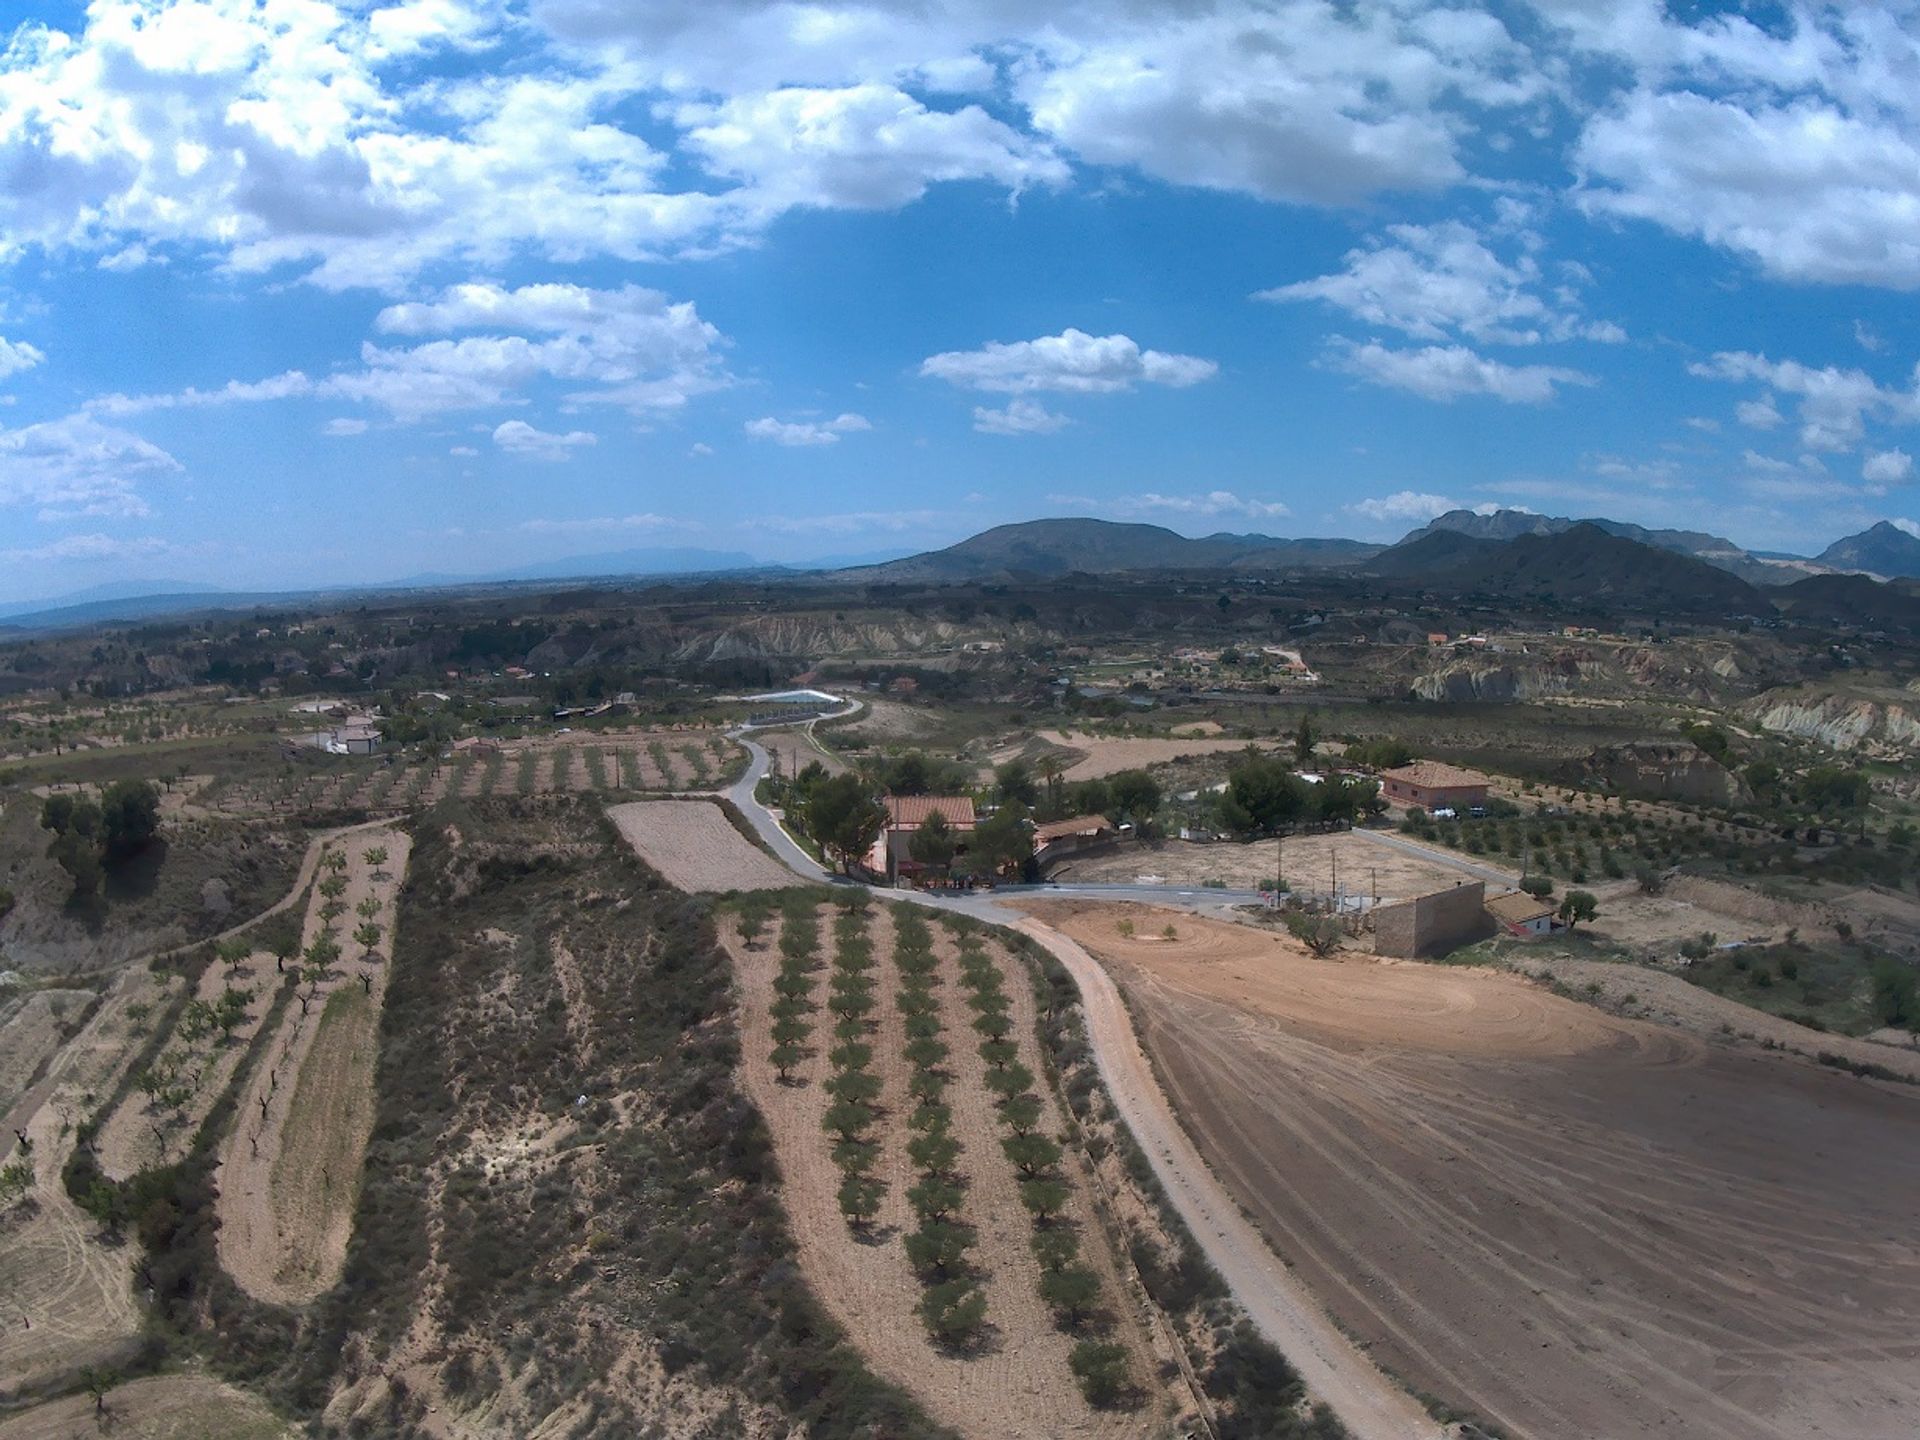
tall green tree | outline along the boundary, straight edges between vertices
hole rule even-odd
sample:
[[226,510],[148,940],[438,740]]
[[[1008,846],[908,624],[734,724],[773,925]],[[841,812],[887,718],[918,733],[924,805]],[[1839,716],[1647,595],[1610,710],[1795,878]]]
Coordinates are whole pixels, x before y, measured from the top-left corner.
[[849,773],[823,780],[816,785],[806,799],[805,824],[809,833],[825,852],[837,857],[842,870],[870,847],[884,825],[886,812],[859,776]]
[[1161,787],[1146,771],[1138,769],[1120,771],[1107,780],[1114,818],[1141,822],[1150,820],[1159,809],[1162,799]]
[[1221,817],[1227,828],[1241,835],[1268,834],[1301,818],[1308,810],[1308,787],[1284,761],[1250,752],[1229,771],[1228,787],[1220,802]]
[[957,846],[954,831],[942,812],[935,810],[910,837],[908,849],[912,859],[922,865],[937,870],[945,870],[951,863]]

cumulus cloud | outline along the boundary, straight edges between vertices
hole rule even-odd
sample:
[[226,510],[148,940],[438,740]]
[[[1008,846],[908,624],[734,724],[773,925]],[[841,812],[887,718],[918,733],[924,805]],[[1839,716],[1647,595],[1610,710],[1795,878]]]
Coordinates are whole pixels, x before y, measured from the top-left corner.
[[1068,167],[1048,147],[1020,134],[974,105],[955,112],[933,111],[892,86],[869,84],[836,89],[783,88],[713,104],[686,104],[675,110],[675,120],[685,131],[682,144],[713,173],[743,186],[737,202],[770,218],[791,208],[895,209],[915,201],[935,182],[969,179],[992,180],[1016,192],[1034,183],[1057,185],[1068,179]]
[[1862,478],[1868,482],[1879,485],[1892,485],[1903,484],[1912,478],[1914,467],[1913,457],[1906,452],[1897,448],[1886,451],[1868,453],[1862,467]]
[[337,438],[358,436],[366,433],[370,423],[362,419],[347,417],[336,417],[326,422],[322,429],[323,435]]
[[30,343],[10,340],[0,337],[0,381],[39,365],[45,361],[45,354]]
[[1040,402],[1027,398],[1016,398],[1000,409],[977,405],[973,411],[973,429],[983,433],[1008,436],[1056,433],[1070,423],[1068,417],[1048,411]]
[[1372,341],[1362,344],[1337,339],[1329,349],[1328,364],[1376,385],[1407,391],[1433,401],[1451,402],[1460,398],[1486,396],[1511,404],[1543,404],[1555,398],[1560,385],[1586,386],[1597,383],[1593,377],[1577,370],[1547,365],[1511,365],[1484,356],[1463,345],[1431,346],[1414,349],[1393,349]]
[[1344,507],[1348,512],[1377,523],[1401,522],[1412,524],[1421,524],[1450,511],[1461,508],[1454,499],[1438,494],[1403,490],[1387,496],[1364,499]]
[[751,439],[768,441],[787,447],[817,447],[837,444],[844,434],[871,430],[871,424],[864,416],[849,412],[825,421],[782,422],[770,416],[748,421],[742,428]]
[[[1228,3],[1183,12],[1172,7],[1111,8],[1049,17],[1058,27],[1016,78],[1015,93],[1029,107],[1035,127],[1090,162],[1133,167],[1158,180],[1252,194],[1263,199],[1337,205],[1352,203],[1383,190],[1436,190],[1464,178],[1458,143],[1467,127],[1452,106],[1462,97],[1483,108],[1526,103],[1543,87],[1525,52],[1493,17],[1461,11],[1427,15],[1397,7],[1350,7],[1321,0],[1278,0],[1268,4]],[[1100,17],[1091,33],[1074,34],[1088,14]]]
[[1101,393],[1127,391],[1142,383],[1184,388],[1212,378],[1219,368],[1214,360],[1141,348],[1130,336],[1119,334],[1096,337],[1071,327],[1058,335],[1011,343],[989,342],[978,350],[943,352],[923,360],[918,373],[967,389],[1016,394],[1043,391]]
[[[1701,378],[1734,382],[1757,382],[1776,392],[1797,397],[1801,445],[1814,452],[1841,452],[1853,449],[1863,440],[1868,416],[1904,425],[1920,422],[1920,366],[1906,390],[1883,386],[1861,370],[1834,366],[1814,367],[1790,360],[1775,361],[1753,352],[1718,352],[1709,361],[1690,364],[1689,373]],[[1758,401],[1742,405],[1737,412],[1744,423],[1764,429],[1780,420],[1769,398],[1763,407]]]
[[1538,260],[1526,248],[1540,244],[1538,235],[1523,230],[1518,237],[1520,251],[1504,260],[1474,228],[1458,220],[1431,225],[1397,225],[1344,257],[1345,268],[1338,272],[1257,292],[1255,298],[1279,303],[1316,301],[1330,304],[1369,324],[1394,328],[1420,340],[1444,340],[1454,331],[1479,342],[1520,345],[1580,338],[1617,344],[1627,337],[1617,324],[1587,321],[1580,313],[1576,287],[1563,282],[1549,287]]
[[0,507],[37,507],[42,520],[81,516],[139,516],[149,513],[149,506],[137,490],[142,480],[177,473],[183,469],[171,454],[131,432],[102,422],[90,414],[81,413],[13,429],[0,428]]
[[598,444],[597,436],[584,430],[559,433],[541,431],[524,421],[515,419],[500,423],[491,434],[496,447],[509,454],[527,458],[554,461],[567,459],[575,450]]
[[1913,218],[1920,203],[1920,106],[1913,75],[1911,20],[1884,6],[1791,7],[1779,26],[1764,29],[1742,16],[1721,13],[1683,24],[1647,0],[1595,6],[1572,0],[1535,0],[1576,46],[1624,63],[1633,81],[1623,94],[1586,121],[1574,151],[1580,202],[1591,213],[1643,220],[1745,256],[1770,274],[1797,281],[1920,288],[1920,246],[1913,242]]

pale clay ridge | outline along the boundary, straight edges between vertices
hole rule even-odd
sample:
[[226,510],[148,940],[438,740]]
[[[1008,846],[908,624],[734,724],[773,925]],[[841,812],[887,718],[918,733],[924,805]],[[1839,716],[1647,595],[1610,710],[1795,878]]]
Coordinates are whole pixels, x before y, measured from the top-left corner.
[[[1337,1329],[1313,1296],[1274,1253],[1204,1163],[1174,1115],[1150,1068],[1114,982],[1093,958],[1061,932],[986,899],[939,901],[911,892],[874,889],[876,897],[961,912],[1026,933],[1065,965],[1080,988],[1090,1044],[1110,1095],[1199,1246],[1258,1329],[1299,1372],[1311,1397],[1331,1408],[1355,1440],[1442,1440],[1444,1429]],[[753,795],[769,764],[766,751],[747,736],[738,736],[753,759],[728,794],[761,836],[803,881],[821,881],[827,874],[801,850]]]

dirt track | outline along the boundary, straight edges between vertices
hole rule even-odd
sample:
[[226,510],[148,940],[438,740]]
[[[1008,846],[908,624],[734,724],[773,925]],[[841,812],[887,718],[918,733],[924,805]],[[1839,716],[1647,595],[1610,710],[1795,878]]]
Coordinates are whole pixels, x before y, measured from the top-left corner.
[[740,835],[716,804],[700,801],[633,801],[607,810],[623,837],[647,864],[660,873],[668,884],[683,890],[712,892],[785,888],[798,883],[794,874]]
[[1504,975],[1424,966],[1313,960],[1286,940],[1183,915],[1136,911],[1141,938],[1173,921],[1179,941],[1120,937],[1115,907],[1034,906],[1111,966],[1131,997],[1144,1040],[1201,1151],[1301,1276],[1380,1362],[1419,1387],[1481,1414],[1519,1437],[1689,1436],[1709,1440],[1909,1440],[1920,1426],[1920,1227],[1920,1095],[1725,1048],[1681,1031],[1616,1018]]

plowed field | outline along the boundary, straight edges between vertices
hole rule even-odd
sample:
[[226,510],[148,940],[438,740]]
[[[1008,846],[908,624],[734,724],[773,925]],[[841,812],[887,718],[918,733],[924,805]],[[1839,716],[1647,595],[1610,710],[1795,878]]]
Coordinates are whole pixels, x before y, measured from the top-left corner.
[[1109,906],[1034,905],[1112,968],[1132,1001],[1145,1043],[1203,1153],[1284,1255],[1378,1360],[1419,1388],[1486,1417],[1517,1437],[1684,1436],[1701,1440],[1909,1440],[1920,1426],[1920,1091],[1853,1080],[1795,1060],[1733,1051],[1705,1036],[1614,1017],[1503,974],[1353,959],[1315,960],[1287,939],[1165,912]]

